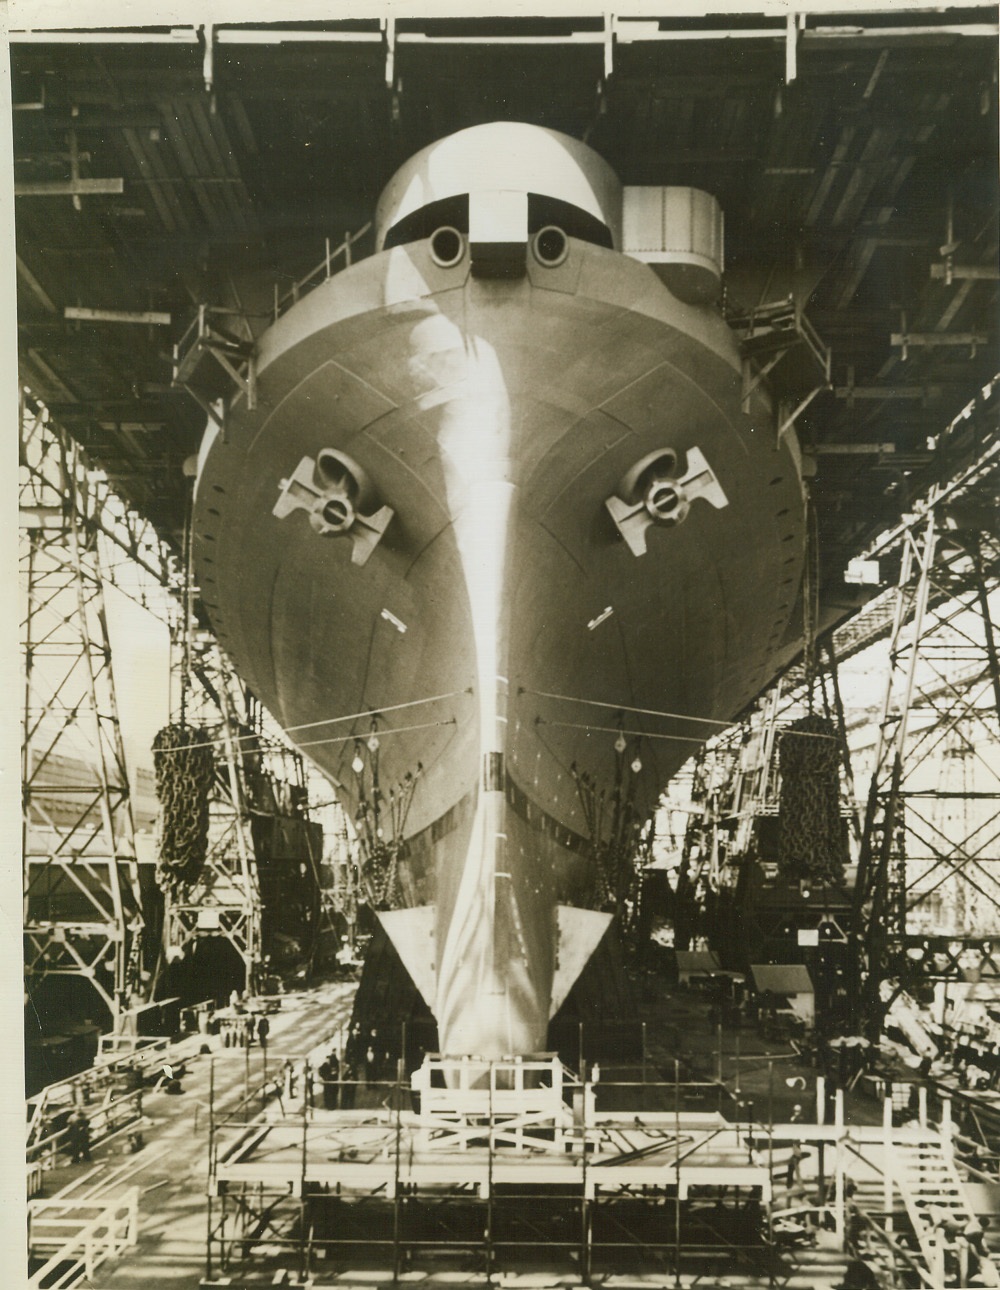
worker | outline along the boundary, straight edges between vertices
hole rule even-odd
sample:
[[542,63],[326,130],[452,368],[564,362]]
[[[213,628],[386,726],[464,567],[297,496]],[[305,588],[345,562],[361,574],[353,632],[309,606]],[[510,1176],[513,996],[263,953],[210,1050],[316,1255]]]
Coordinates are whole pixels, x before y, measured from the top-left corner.
[[82,1161],[91,1162],[90,1145],[90,1123],[82,1109],[78,1108],[72,1114],[68,1123],[68,1150],[73,1164]]
[[331,1051],[320,1066],[318,1072],[323,1086],[323,1104],[325,1109],[336,1109],[338,1102],[339,1063],[337,1058],[336,1051]]
[[340,1091],[340,1105],[345,1109],[354,1109],[356,1094],[355,1072],[345,1057],[339,1071],[341,1083]]
[[981,1221],[973,1215],[964,1229],[964,1234],[970,1246],[980,1258],[986,1257],[987,1253],[984,1236],[985,1230],[989,1224],[989,1219],[985,1216]]
[[258,1041],[262,1050],[266,1050],[269,1031],[269,1021],[266,1015],[262,1014],[257,1022],[256,1032]]
[[786,1185],[789,1189],[801,1183],[801,1162],[806,1154],[801,1143],[797,1141],[793,1144],[786,1168]]

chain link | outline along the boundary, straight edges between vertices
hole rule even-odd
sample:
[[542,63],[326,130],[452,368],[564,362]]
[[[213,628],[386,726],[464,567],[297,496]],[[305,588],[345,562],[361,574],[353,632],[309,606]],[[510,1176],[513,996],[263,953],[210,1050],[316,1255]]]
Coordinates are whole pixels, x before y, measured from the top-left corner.
[[816,884],[833,885],[842,883],[845,853],[840,806],[839,770],[841,755],[834,723],[815,713],[792,723],[780,738],[779,761],[781,777],[778,862],[781,872],[791,880],[807,880]]
[[174,892],[193,881],[201,871],[207,857],[209,826],[209,809],[214,773],[214,757],[206,730],[184,724],[171,724],[159,731],[153,742],[156,793],[160,806],[158,825],[158,879],[161,885]]

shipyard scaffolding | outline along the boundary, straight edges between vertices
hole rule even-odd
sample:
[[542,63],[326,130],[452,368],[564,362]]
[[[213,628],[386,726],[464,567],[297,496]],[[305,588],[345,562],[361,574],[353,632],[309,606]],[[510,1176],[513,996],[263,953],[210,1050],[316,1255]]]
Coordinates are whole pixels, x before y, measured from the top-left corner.
[[[553,1053],[497,1060],[429,1056],[407,1081],[400,1061],[394,1081],[321,1081],[306,1059],[287,1063],[293,1072],[229,1105],[213,1105],[209,1175],[208,1276],[249,1275],[265,1263],[321,1283],[345,1265],[389,1268],[396,1279],[451,1255],[488,1276],[519,1266],[558,1265],[577,1272],[585,1280],[612,1261],[688,1270],[706,1259],[750,1270],[766,1268],[770,1255],[763,1241],[763,1211],[772,1191],[766,1152],[752,1160],[744,1143],[747,1126],[729,1124],[710,1101],[722,1090],[679,1082],[621,1087],[602,1082],[596,1066],[571,1073]],[[724,1176],[729,1195],[728,1227],[710,1212]]]
[[242,685],[215,639],[204,629],[189,571],[184,572],[172,622],[172,722],[158,733],[154,746],[159,815],[157,835],[157,876],[164,900],[162,987],[178,991],[188,1004],[200,1000],[209,979],[213,1002],[220,1005],[233,993],[254,995],[279,991],[282,978],[308,982],[319,965],[331,966],[347,930],[343,871],[348,864],[343,827],[332,833],[333,854],[325,857],[323,826],[311,817],[309,784],[303,758],[284,741]]
[[[262,990],[288,971],[307,979],[319,965],[329,966],[353,927],[355,884],[342,815],[329,803],[330,842],[324,855],[321,827],[310,819],[310,783],[301,757],[243,691],[217,645],[200,626],[197,599],[180,556],[112,488],[58,421],[25,388],[20,404],[20,623],[24,659],[22,721],[24,948],[29,1085],[33,1088],[88,1065],[96,1050],[125,1051],[140,1035],[178,1024],[170,977],[203,937],[223,937],[241,961],[240,989]],[[206,723],[201,782],[175,782],[174,826],[191,829],[191,801],[202,800],[206,825],[199,870],[165,872],[163,810],[158,821],[158,858],[136,843],[136,784],[143,826],[155,823],[148,755],[125,749],[119,717],[106,592],[132,601],[172,630],[174,709]]]
[[[707,1274],[746,1286],[842,1285],[865,1267],[882,1287],[969,1285],[970,1254],[963,1281],[956,1281],[955,1251],[941,1235],[940,1212],[971,1227],[977,1212],[955,1163],[955,1137],[947,1098],[938,1107],[940,1126],[932,1125],[925,1095],[911,1124],[897,1126],[889,1097],[872,1124],[849,1123],[842,1089],[817,1123],[723,1116],[719,1087],[673,1079],[621,1083],[593,1064],[570,1072],[553,1053],[497,1060],[428,1056],[408,1080],[400,1061],[393,1079],[348,1080],[312,1063],[312,1055],[278,1054],[279,1075],[211,1099],[205,1286],[272,1276],[274,1284],[341,1284],[348,1278],[417,1279],[431,1272],[470,1282],[532,1271],[589,1285],[610,1273],[698,1285]],[[975,1263],[996,1275],[985,1248]]]
[[[853,774],[839,684],[837,642],[830,636],[820,642],[811,678],[801,666],[790,669],[760,699],[742,721],[710,740],[694,759],[668,799],[675,804],[677,792],[686,794],[687,821],[677,853],[673,891],[670,898],[675,950],[711,952],[724,969],[746,973],[753,964],[807,962],[816,980],[818,1009],[828,1023],[844,1005],[843,959],[850,907],[850,886],[859,833]],[[814,761],[818,747],[824,750],[822,793],[817,796],[813,774],[799,776],[810,796],[796,798],[798,764],[804,755]]]
[[116,701],[105,594],[112,552],[130,548],[138,564],[149,559],[149,532],[116,504],[100,472],[93,471],[77,444],[49,420],[46,410],[23,391],[20,410],[20,549],[21,629],[24,664],[22,706],[23,862],[25,971],[29,1026],[29,1082],[33,1082],[31,1052],[41,1046],[35,1075],[43,1081],[82,1055],[58,1052],[61,1047],[84,1049],[99,1031],[119,1031],[150,992],[146,935],[152,876],[137,861],[130,789]]
[[[719,967],[744,970],[750,962],[805,962],[817,978],[817,1013],[830,1012],[827,1029],[878,1041],[888,1006],[913,990],[927,1003],[936,983],[935,1019],[955,1008],[957,984],[978,981],[981,995],[997,977],[1000,934],[1000,748],[997,616],[1000,611],[1000,548],[995,524],[1000,458],[994,426],[998,383],[989,383],[939,438],[938,450],[954,465],[899,524],[851,562],[847,580],[885,586],[854,618],[817,640],[815,663],[791,668],[738,724],[711,740],[676,783],[668,801],[687,814],[687,824],[673,860],[674,889],[668,898],[676,950],[713,950]],[[787,736],[817,717],[840,747],[838,851],[843,870],[794,863],[782,818],[782,750]],[[883,678],[880,702],[863,715],[844,711],[840,668],[878,642],[888,660],[868,675]],[[863,730],[870,715],[875,747],[866,746]]]
[[1000,487],[1000,445],[988,423],[997,413],[996,382],[987,385],[948,432],[973,424],[976,451],[893,530],[881,537],[860,559],[898,565],[889,636],[889,667],[881,700],[854,899],[856,1026],[874,1041],[892,1002],[912,994],[934,1004],[935,1023],[954,1025],[967,995],[977,994],[984,1000],[1000,997],[1000,967],[994,950],[1000,935],[1000,675],[996,624],[1000,615],[1000,549],[996,521],[997,492]]

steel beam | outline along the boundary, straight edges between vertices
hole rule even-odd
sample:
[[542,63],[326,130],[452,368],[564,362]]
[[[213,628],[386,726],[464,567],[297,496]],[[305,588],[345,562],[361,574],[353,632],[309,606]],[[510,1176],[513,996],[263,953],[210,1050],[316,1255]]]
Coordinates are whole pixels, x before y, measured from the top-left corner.
[[14,186],[14,197],[76,197],[98,195],[121,195],[124,190],[124,178],[79,178],[65,181],[16,182]]
[[91,321],[169,326],[172,320],[171,313],[154,311],[127,311],[68,306],[63,309],[64,319],[80,321]]

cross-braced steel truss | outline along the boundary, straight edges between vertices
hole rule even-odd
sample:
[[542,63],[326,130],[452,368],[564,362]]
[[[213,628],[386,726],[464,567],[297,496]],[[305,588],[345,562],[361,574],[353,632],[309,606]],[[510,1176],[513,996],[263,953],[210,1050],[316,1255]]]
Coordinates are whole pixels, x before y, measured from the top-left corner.
[[[244,692],[231,665],[212,638],[196,629],[185,642],[182,631],[175,634],[179,704],[174,706],[189,737],[211,749],[214,766],[208,784],[208,840],[204,859],[195,873],[181,877],[160,871],[165,895],[165,947],[169,960],[187,955],[203,938],[221,938],[229,943],[243,964],[246,988],[253,993],[266,989],[265,977],[282,966],[285,950],[308,975],[315,959],[340,941],[333,913],[339,894],[323,861],[322,831],[310,816],[309,787],[301,754],[268,732],[266,717]],[[298,952],[286,951],[292,941],[298,945]]]
[[[228,941],[244,964],[247,989],[255,988],[262,964],[261,897],[250,822],[250,808],[243,770],[245,720],[241,720],[242,696],[236,678],[217,644],[205,635],[192,646],[180,632],[174,634],[182,710],[189,729],[202,731],[202,739],[212,746],[215,768],[207,789],[209,796],[208,844],[204,863],[192,881],[165,883],[165,941],[168,957],[181,956],[203,936],[221,937]],[[190,615],[183,631],[190,631]]]
[[881,707],[854,899],[857,1022],[873,1036],[880,1027],[889,996],[881,983],[892,977],[904,986],[914,977],[960,978],[970,967],[995,976],[989,937],[1000,933],[1000,684],[995,623],[1000,609],[1000,540],[984,523],[975,496],[996,486],[994,450],[964,475],[965,488],[937,489],[920,514],[914,515],[890,538],[901,559],[889,648],[889,666]]
[[25,397],[21,406],[20,555],[24,673],[22,744],[25,971],[29,996],[46,977],[67,976],[88,980],[114,1020],[140,994],[143,920],[128,782],[116,704],[109,633],[104,598],[105,572],[100,541],[106,530],[100,481],[94,479],[78,447]]
[[[853,848],[857,845],[854,781],[838,677],[839,648],[836,638],[826,638],[817,653],[815,671],[810,681],[801,665],[790,668],[763,695],[742,720],[709,741],[694,760],[691,773],[690,810],[678,869],[675,935],[681,949],[700,931],[718,934],[704,910],[714,895],[734,893],[744,930],[754,944],[767,933],[757,924],[754,886],[748,882],[749,868],[758,865],[769,884],[778,879],[778,831],[761,827],[769,820],[776,824],[781,801],[780,744],[787,730],[809,713],[820,713],[836,732],[839,747],[840,813]],[[836,905],[839,888],[828,892],[827,906]],[[805,926],[811,916],[803,905],[801,921]],[[816,910],[813,922],[826,917],[821,909]]]

